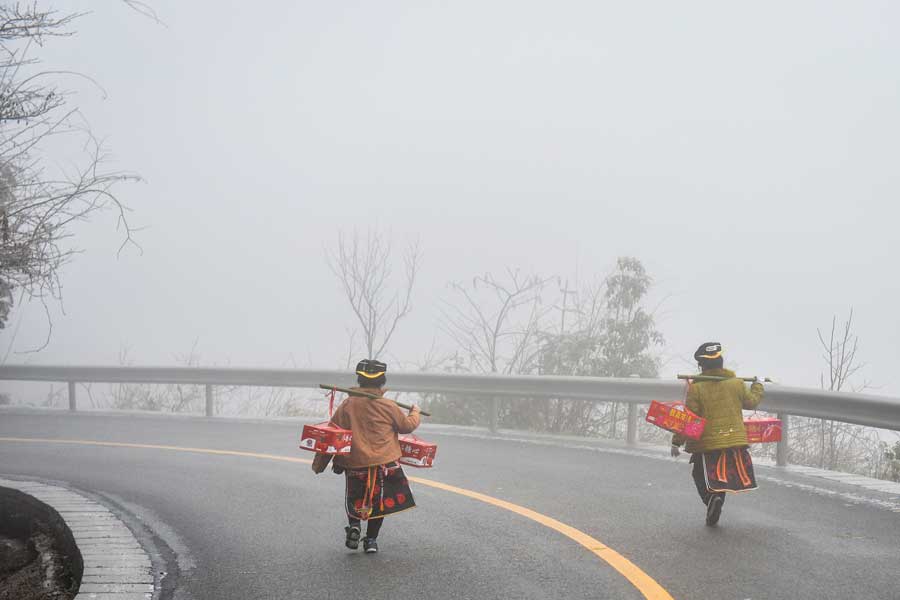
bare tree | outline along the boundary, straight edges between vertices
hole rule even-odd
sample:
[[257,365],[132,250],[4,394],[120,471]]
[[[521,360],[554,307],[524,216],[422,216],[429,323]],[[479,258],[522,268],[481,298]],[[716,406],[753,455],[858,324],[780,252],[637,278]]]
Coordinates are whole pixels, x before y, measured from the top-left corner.
[[[840,470],[879,477],[884,459],[883,445],[876,430],[872,428],[829,420],[794,416],[790,420],[790,432],[791,444],[789,461],[832,470]],[[851,308],[846,321],[841,322],[834,316],[829,330],[816,329],[824,368],[820,376],[820,387],[827,391],[840,391],[849,388],[857,392],[869,387],[869,382],[864,380],[860,383],[858,377],[866,365],[858,360],[859,340],[853,329],[854,312]],[[759,448],[757,451],[774,453],[774,448]]]
[[[70,27],[79,14],[64,14],[41,9],[35,4],[7,4],[0,7],[0,329],[9,315],[14,290],[23,298],[39,300],[47,308],[47,300],[61,300],[60,269],[76,252],[70,238],[74,236],[73,225],[107,209],[115,211],[123,238],[121,249],[133,242],[127,207],[112,191],[119,182],[138,179],[135,175],[106,169],[107,153],[102,142],[92,135],[77,108],[70,105],[68,92],[58,87],[57,82],[66,77],[91,78],[75,73],[42,69],[32,52],[53,38],[74,35]],[[62,137],[80,147],[80,159],[67,168],[55,167],[48,148],[48,141]],[[129,2],[134,10],[147,9],[139,2]],[[48,314],[48,342],[52,326]]]
[[399,285],[395,285],[393,279],[393,249],[390,237],[371,228],[364,236],[355,230],[349,238],[341,231],[338,236],[336,251],[326,253],[329,266],[339,280],[346,299],[350,305],[359,324],[366,347],[367,357],[372,359],[381,357],[397,329],[399,322],[412,311],[412,294],[421,260],[421,250],[418,240],[409,244],[402,255],[403,269],[403,279]]
[[[857,360],[859,340],[852,328],[854,315],[851,307],[847,320],[838,326],[837,317],[833,316],[831,327],[826,339],[821,330],[816,329],[822,352],[822,358],[827,368],[827,373],[820,374],[820,385],[823,389],[831,391],[841,391],[865,365]],[[825,420],[819,420],[819,468],[835,469],[842,462],[847,462],[857,454],[866,455],[870,453],[872,442],[870,429],[854,425]],[[869,383],[865,381],[856,391],[868,387]]]
[[[111,408],[123,410],[139,410],[169,412],[199,412],[204,402],[204,390],[202,385],[186,385],[175,383],[162,385],[137,383],[120,383],[111,388]],[[174,359],[179,366],[190,367],[200,367],[201,359],[198,349],[199,340],[195,340],[188,352],[175,354]],[[128,366],[133,364],[130,346],[122,345],[119,351],[119,365]]]
[[267,417],[285,417],[318,415],[311,403],[306,401],[306,395],[295,389],[280,387],[257,387],[242,386],[224,389],[221,396],[227,397],[227,404],[236,405],[236,414]]
[[[865,363],[859,363],[856,358],[859,344],[858,336],[852,331],[853,309],[851,308],[848,318],[840,327],[837,323],[837,317],[833,316],[831,327],[827,341],[821,330],[817,328],[818,338],[823,352],[822,357],[827,366],[828,372],[820,374],[820,382],[822,389],[833,391],[840,391],[859,370],[865,367]],[[857,389],[868,387],[868,382],[865,382],[862,387]]]
[[[553,305],[543,302],[544,287],[552,280],[535,275],[523,275],[517,270],[508,268],[500,278],[489,273],[472,279],[471,284],[455,282],[449,284],[453,297],[443,303],[441,327],[456,344],[456,354],[447,364],[446,370],[453,372],[469,372],[515,374],[529,373],[536,369],[539,350],[540,330]],[[484,402],[472,403],[465,398],[434,398],[430,404],[437,415],[445,415],[457,422],[466,423],[483,422],[488,415]],[[523,400],[512,403],[495,399],[496,412],[490,411],[506,426],[536,428],[529,401]]]
[[[316,395],[311,401],[309,391],[303,392],[294,388],[276,387],[222,386],[219,393],[222,403],[238,414],[271,417],[319,416],[321,412],[321,403]],[[289,356],[285,366],[296,369],[300,368],[293,356]],[[221,414],[219,407],[216,414]]]
[[536,366],[538,336],[543,319],[551,307],[544,303],[541,294],[545,286],[553,278],[542,278],[536,275],[523,276],[516,270],[507,268],[504,279],[499,279],[490,273],[473,279],[471,285],[454,282],[450,284],[455,299],[444,303],[442,327],[451,337],[470,364],[470,370],[483,373],[527,373]]

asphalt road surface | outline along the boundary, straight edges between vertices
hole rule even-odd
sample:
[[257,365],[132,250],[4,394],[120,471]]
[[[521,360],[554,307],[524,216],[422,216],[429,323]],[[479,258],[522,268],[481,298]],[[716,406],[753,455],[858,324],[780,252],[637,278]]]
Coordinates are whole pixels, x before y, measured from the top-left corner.
[[[344,548],[343,479],[329,471],[315,477],[307,464],[259,457],[165,449],[0,440],[0,474],[58,482],[91,494],[128,515],[165,566],[167,595],[178,599],[471,599],[662,598],[654,591],[634,585],[598,554],[547,525],[554,519],[616,551],[675,599],[900,599],[900,498],[760,466],[760,490],[727,498],[719,527],[704,526],[705,509],[696,495],[686,460],[658,460],[621,453],[475,438],[424,428],[422,436],[439,444],[435,469],[406,469],[409,475],[466,489],[536,511],[536,519],[462,494],[412,482],[418,509],[388,518],[379,537],[380,553],[373,556]],[[116,442],[269,454],[309,460],[313,454],[297,449],[298,423],[193,418],[0,411],[0,437]]]

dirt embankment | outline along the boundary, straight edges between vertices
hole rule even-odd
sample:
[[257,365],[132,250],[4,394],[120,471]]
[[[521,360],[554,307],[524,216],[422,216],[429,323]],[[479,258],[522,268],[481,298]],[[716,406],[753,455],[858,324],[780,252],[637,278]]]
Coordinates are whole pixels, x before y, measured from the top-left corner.
[[58,513],[51,507],[24,493],[0,486],[0,600],[71,600],[77,592],[83,571],[82,559],[70,530]]

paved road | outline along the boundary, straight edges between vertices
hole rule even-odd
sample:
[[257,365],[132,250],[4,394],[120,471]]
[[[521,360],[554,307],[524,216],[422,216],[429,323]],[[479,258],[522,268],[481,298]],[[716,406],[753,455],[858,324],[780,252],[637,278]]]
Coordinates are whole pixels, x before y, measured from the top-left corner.
[[[199,599],[493,598],[643,598],[642,593],[595,554],[545,526],[504,509],[446,491],[413,484],[419,509],[390,518],[379,537],[382,553],[373,557],[343,548],[342,479],[329,473],[314,476],[307,465],[256,458],[149,449],[40,443],[0,442],[0,475],[39,477],[93,492],[130,513],[155,534],[169,564],[175,599]],[[464,437],[425,429],[425,436],[439,444],[437,469],[409,470],[410,474],[473,490],[521,505],[575,527],[624,555],[677,599],[900,599],[900,513],[891,511],[898,498],[761,468],[761,490],[727,499],[720,527],[707,528],[686,464],[605,452]],[[43,414],[0,411],[0,436],[91,440],[219,449],[309,458],[296,447],[297,424],[120,415]],[[854,503],[847,492],[865,496]]]

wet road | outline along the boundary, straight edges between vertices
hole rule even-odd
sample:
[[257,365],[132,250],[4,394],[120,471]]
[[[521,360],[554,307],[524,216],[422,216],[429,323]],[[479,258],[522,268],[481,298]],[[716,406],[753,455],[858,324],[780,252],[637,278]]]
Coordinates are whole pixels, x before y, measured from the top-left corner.
[[[342,479],[328,472],[315,477],[306,464],[255,457],[127,447],[0,441],[0,475],[42,478],[90,492],[133,516],[155,536],[169,560],[175,599],[391,598],[651,598],[654,591],[636,587],[594,552],[536,520],[467,496],[413,482],[418,509],[389,518],[379,538],[381,553],[371,557],[343,548]],[[900,516],[898,498],[761,467],[759,491],[728,498],[719,528],[704,527],[704,509],[696,495],[686,461],[656,460],[626,453],[483,439],[425,427],[420,434],[439,445],[437,468],[427,470],[406,469],[409,475],[464,488],[519,505],[567,525],[618,552],[676,599],[900,598]],[[299,427],[296,423],[149,416],[46,413],[6,410],[0,412],[0,436],[148,444],[270,454],[308,460],[313,455],[296,449]]]

